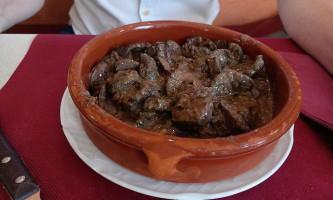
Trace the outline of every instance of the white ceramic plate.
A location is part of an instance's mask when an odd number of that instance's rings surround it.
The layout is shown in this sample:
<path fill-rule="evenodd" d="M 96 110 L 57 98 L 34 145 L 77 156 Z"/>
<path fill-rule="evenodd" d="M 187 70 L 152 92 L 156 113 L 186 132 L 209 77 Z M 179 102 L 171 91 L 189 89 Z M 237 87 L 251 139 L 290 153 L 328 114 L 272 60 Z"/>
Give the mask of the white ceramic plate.
<path fill-rule="evenodd" d="M 61 102 L 60 114 L 61 122 L 65 136 L 76 153 L 85 163 L 95 171 L 107 179 L 117 184 L 134 191 L 144 194 L 161 198 L 176 199 L 209 199 L 225 197 L 247 190 L 259 184 L 275 173 L 284 162 L 288 156 L 291 150 L 293 142 L 293 127 L 283 136 L 281 137 L 272 153 L 259 165 L 255 168 L 245 173 L 233 178 L 221 181 L 208 183 L 192 184 L 177 183 L 162 181 L 146 177 L 133 172 L 126 169 L 117 164 L 104 155 L 90 140 L 86 134 L 79 118 L 79 113 L 72 100 L 67 88 Z"/>

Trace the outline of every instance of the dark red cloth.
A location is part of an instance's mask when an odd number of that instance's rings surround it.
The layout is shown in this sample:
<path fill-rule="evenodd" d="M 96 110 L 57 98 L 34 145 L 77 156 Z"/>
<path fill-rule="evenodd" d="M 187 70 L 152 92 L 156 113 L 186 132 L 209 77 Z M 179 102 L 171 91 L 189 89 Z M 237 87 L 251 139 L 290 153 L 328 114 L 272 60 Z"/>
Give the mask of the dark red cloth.
<path fill-rule="evenodd" d="M 17 150 L 41 188 L 41 197 L 48 200 L 93 199 L 158 199 L 149 196 L 137 193 L 117 185 L 97 174 L 84 163 L 74 152 L 65 137 L 60 122 L 60 104 L 67 82 L 67 72 L 70 61 L 79 48 L 94 36 L 60 35 L 38 35 L 33 42 L 29 51 L 10 79 L 0 92 L 0 126 L 8 139 Z M 329 199 L 333 197 L 333 135 L 331 131 L 304 117 L 300 117 L 295 124 L 294 137 L 295 141 L 290 155 L 278 171 L 265 181 L 257 186 L 242 193 L 231 196 L 225 199 Z M 284 51 L 283 56 L 292 63 L 295 68 L 302 67 L 308 59 L 303 60 L 302 53 L 293 43 L 285 39 L 260 39 L 277 51 Z M 0 189 L 0 200 L 10 200 L 4 189 Z M 310 65 L 320 66 L 314 62 Z M 285 52 L 293 52 L 292 56 Z"/>
<path fill-rule="evenodd" d="M 277 16 L 266 19 L 256 22 L 248 24 L 235 26 L 226 26 L 226 28 L 240 32 L 251 36 L 252 37 L 263 37 L 276 32 L 279 31 L 283 30 L 283 25 L 281 21 L 279 16 L 277 14 Z"/>
<path fill-rule="evenodd" d="M 333 130 L 333 81 L 332 76 L 328 73 L 326 69 L 317 63 L 313 58 L 306 54 L 289 40 L 273 39 L 262 38 L 260 40 L 270 46 L 281 54 L 294 69 L 298 77 L 302 87 L 303 98 L 302 113 L 303 114 L 313 120 Z"/>
<path fill-rule="evenodd" d="M 303 93 L 303 101 L 302 112 L 303 114 L 319 123 L 324 125 L 333 130 L 333 80 L 330 74 L 323 68 L 316 65 L 316 61 L 307 55 L 302 55 L 294 53 L 289 53 L 281 52 L 281 55 L 286 58 L 286 59 L 294 69 L 300 81 L 302 87 Z M 302 63 L 301 65 L 298 63 Z"/>

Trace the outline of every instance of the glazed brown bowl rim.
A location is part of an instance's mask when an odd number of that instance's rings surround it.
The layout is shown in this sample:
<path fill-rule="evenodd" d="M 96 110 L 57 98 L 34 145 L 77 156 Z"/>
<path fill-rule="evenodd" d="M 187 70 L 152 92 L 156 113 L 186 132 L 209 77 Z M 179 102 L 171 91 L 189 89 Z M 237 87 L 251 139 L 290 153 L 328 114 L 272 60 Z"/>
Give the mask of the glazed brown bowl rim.
<path fill-rule="evenodd" d="M 287 62 L 276 52 L 264 44 L 259 42 L 251 37 L 231 30 L 216 26 L 192 22 L 174 21 L 152 21 L 150 22 L 143 22 L 131 24 L 116 28 L 95 37 L 83 45 L 73 58 L 68 73 L 68 87 L 71 97 L 82 116 L 92 123 L 108 137 L 114 139 L 138 149 L 141 149 L 152 144 L 168 145 L 173 148 L 181 149 L 181 151 L 190 152 L 192 156 L 197 156 L 202 157 L 209 156 L 213 157 L 228 156 L 233 156 L 257 150 L 275 141 L 288 131 L 299 115 L 301 106 L 301 88 L 295 73 Z M 172 27 L 181 27 L 190 28 L 194 27 L 210 31 L 217 31 L 231 36 L 236 41 L 259 44 L 257 48 L 275 57 L 284 74 L 288 80 L 289 92 L 289 100 L 281 111 L 276 115 L 272 121 L 263 126 L 249 132 L 233 136 L 222 138 L 198 139 L 200 138 L 185 138 L 173 136 L 163 135 L 134 127 L 119 120 L 94 103 L 90 104 L 86 103 L 91 97 L 82 77 L 81 70 L 83 59 L 86 59 L 90 52 L 94 51 L 96 43 L 110 37 L 116 36 L 126 31 L 131 31 L 139 29 L 161 28 Z M 247 40 L 240 41 L 242 37 Z M 112 121 L 112 126 L 108 125 Z M 106 120 L 97 120 L 102 118 Z"/>

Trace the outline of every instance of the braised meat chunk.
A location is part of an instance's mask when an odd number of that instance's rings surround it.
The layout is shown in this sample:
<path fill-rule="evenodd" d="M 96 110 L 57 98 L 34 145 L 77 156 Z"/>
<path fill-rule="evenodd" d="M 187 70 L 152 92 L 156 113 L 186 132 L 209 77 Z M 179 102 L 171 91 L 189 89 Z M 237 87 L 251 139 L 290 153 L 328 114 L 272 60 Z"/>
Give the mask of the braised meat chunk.
<path fill-rule="evenodd" d="M 173 96 L 182 91 L 182 88 L 186 88 L 189 86 L 201 86 L 202 84 L 202 82 L 194 75 L 187 70 L 181 67 L 182 68 L 178 69 L 173 73 L 168 78 L 166 85 L 166 89 L 168 96 Z"/>
<path fill-rule="evenodd" d="M 212 82 L 212 86 L 214 91 L 214 94 L 219 97 L 236 94 L 240 92 L 244 92 L 249 90 L 251 88 L 252 84 L 252 79 L 246 75 L 243 74 L 239 72 L 232 70 L 225 70 L 219 74 Z"/>
<path fill-rule="evenodd" d="M 143 109 L 146 111 L 162 111 L 160 112 L 167 111 L 171 111 L 172 103 L 172 99 L 169 98 L 165 96 L 153 96 L 155 97 L 150 97 L 146 99 Z"/>
<path fill-rule="evenodd" d="M 111 67 L 106 62 L 102 61 L 97 64 L 97 65 L 93 67 L 91 72 L 90 75 L 90 84 L 91 90 L 94 96 L 96 96 L 98 95 L 101 88 L 105 83 L 110 76 L 111 78 L 112 72 Z"/>
<path fill-rule="evenodd" d="M 199 36 L 194 36 L 187 39 L 183 45 L 172 40 L 160 41 L 153 44 L 146 42 L 131 44 L 127 46 L 119 46 L 109 51 L 97 64 L 93 66 L 90 75 L 90 87 L 91 95 L 96 97 L 98 105 L 117 118 L 127 123 L 137 127 L 161 134 L 183 137 L 208 138 L 223 137 L 247 132 L 257 128 L 267 123 L 272 119 L 274 105 L 270 81 L 267 77 L 264 58 L 261 54 L 250 58 L 239 44 L 229 42 L 222 40 L 212 40 Z"/>
<path fill-rule="evenodd" d="M 138 71 L 132 70 L 123 70 L 125 71 L 120 71 L 118 72 L 112 77 L 107 80 L 108 82 L 108 86 L 110 94 L 114 94 L 116 92 L 121 91 L 125 88 L 136 83 L 140 83 L 141 79 L 141 78 L 137 72 Z"/>
<path fill-rule="evenodd" d="M 209 54 L 207 57 L 207 62 L 209 67 L 210 77 L 213 78 L 222 72 L 226 66 L 230 64 L 231 60 L 231 53 L 229 50 L 225 49 L 217 49 Z"/>
<path fill-rule="evenodd" d="M 139 66 L 139 62 L 135 61 L 131 59 L 122 59 L 116 62 L 115 63 L 115 70 L 118 71 L 124 70 L 135 69 Z"/>
<path fill-rule="evenodd" d="M 246 132 L 251 130 L 254 127 L 257 113 L 257 105 L 256 100 L 250 97 L 244 96 L 238 96 L 234 98 L 228 98 L 221 100 L 219 105 L 229 123 L 229 127 L 233 130 L 242 132 Z"/>
<path fill-rule="evenodd" d="M 177 95 L 177 101 L 176 105 L 172 108 L 172 120 L 176 123 L 185 125 L 202 126 L 206 125 L 210 120 L 212 116 L 213 107 L 212 98 L 212 88 L 208 87 L 201 86 L 197 87 L 190 87 L 185 90 Z"/>
<path fill-rule="evenodd" d="M 157 76 L 159 76 L 158 71 L 158 69 L 155 60 L 153 58 L 146 54 L 141 54 L 141 62 L 139 71 L 142 78 L 153 80 L 156 79 Z"/>

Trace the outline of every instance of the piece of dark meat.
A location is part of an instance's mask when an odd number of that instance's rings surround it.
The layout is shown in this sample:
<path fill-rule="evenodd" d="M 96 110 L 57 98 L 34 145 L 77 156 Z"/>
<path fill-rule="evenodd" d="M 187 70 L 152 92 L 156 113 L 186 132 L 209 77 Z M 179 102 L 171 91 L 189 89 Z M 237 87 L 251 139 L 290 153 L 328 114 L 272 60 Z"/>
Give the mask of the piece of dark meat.
<path fill-rule="evenodd" d="M 258 55 L 257 57 L 256 55 L 256 59 L 255 61 L 248 70 L 244 71 L 244 74 L 246 74 L 251 77 L 265 77 L 265 70 L 263 57 L 262 55 Z"/>
<path fill-rule="evenodd" d="M 148 48 L 152 46 L 151 43 L 147 42 L 143 42 L 141 43 L 134 43 L 129 45 L 128 48 L 131 52 L 132 54 L 134 53 L 139 53 L 137 52 L 141 53 L 139 54 L 144 53 L 144 51 Z"/>
<path fill-rule="evenodd" d="M 188 64 L 193 62 L 194 60 L 190 58 L 188 58 L 181 56 L 172 56 L 171 60 L 163 57 L 158 56 L 155 58 L 157 61 L 157 62 L 163 69 L 166 73 L 168 75 L 169 75 L 176 70 L 175 69 L 179 68 L 180 65 L 184 65 L 185 63 L 186 67 Z"/>
<path fill-rule="evenodd" d="M 229 127 L 228 128 L 228 123 L 226 119 L 225 115 L 221 110 L 219 104 L 214 102 L 214 106 L 211 120 L 210 121 L 206 126 L 203 126 L 198 129 L 198 132 L 201 138 L 208 138 L 225 137 L 231 135 L 232 133 Z"/>
<path fill-rule="evenodd" d="M 122 59 L 115 62 L 115 70 L 117 71 L 126 70 L 133 69 L 137 69 L 140 63 L 131 59 Z"/>
<path fill-rule="evenodd" d="M 217 49 L 217 48 L 214 42 L 207 38 L 199 36 L 193 36 L 195 37 L 188 38 L 186 43 L 181 48 L 183 56 L 188 57 L 188 58 L 192 57 L 193 53 L 193 47 L 205 47 L 209 49 L 207 50 L 213 51 Z"/>
<path fill-rule="evenodd" d="M 189 50 L 189 56 L 190 58 L 194 58 L 195 60 L 195 58 L 204 57 L 210 54 L 211 52 L 207 47 L 203 47 L 199 46 L 200 47 L 195 46 L 191 46 Z"/>
<path fill-rule="evenodd" d="M 130 111 L 131 111 L 130 115 L 138 115 L 140 111 L 136 99 L 135 99 L 133 94 L 136 94 L 138 90 L 137 89 L 134 85 L 131 85 L 126 87 L 121 90 L 117 91 L 112 97 L 112 102 L 113 102 L 117 105 L 121 105 L 123 109 Z"/>
<path fill-rule="evenodd" d="M 166 59 L 169 60 L 173 57 L 181 56 L 181 49 L 179 45 L 179 44 L 172 40 L 168 40 L 164 42 L 157 42 L 152 46 L 148 48 L 147 48 L 146 52 L 149 56 L 154 57 L 161 57 Z"/>
<path fill-rule="evenodd" d="M 131 85 L 136 85 L 140 83 L 141 81 L 141 79 L 137 71 L 133 70 L 125 70 L 123 71 L 119 71 L 116 73 L 114 75 L 111 79 L 108 79 L 108 90 L 110 94 L 114 94 L 114 93 L 122 90 L 127 87 Z"/>
<path fill-rule="evenodd" d="M 215 46 L 216 44 L 217 49 L 227 49 L 228 47 L 228 42 L 227 42 L 224 40 L 218 40 L 214 41 Z"/>
<path fill-rule="evenodd" d="M 94 96 L 98 96 L 98 94 L 102 85 L 105 83 L 108 78 L 112 77 L 112 73 L 110 65 L 103 61 L 100 61 L 96 66 L 92 68 L 92 70 L 90 74 L 90 85 L 92 93 Z"/>
<path fill-rule="evenodd" d="M 212 88 L 208 87 L 200 86 L 202 87 L 191 87 L 177 95 L 177 101 L 175 105 L 172 110 L 172 119 L 175 123 L 185 125 L 194 125 L 202 126 L 206 125 L 211 118 L 213 109 L 212 96 Z"/>
<path fill-rule="evenodd" d="M 214 131 L 215 137 L 223 137 L 231 135 L 232 133 L 228 126 L 228 124 L 225 115 L 221 110 L 219 107 L 219 105 L 216 105 L 217 108 L 213 108 L 217 110 L 217 112 L 214 112 L 213 117 L 212 115 L 211 126 L 212 127 Z"/>
<path fill-rule="evenodd" d="M 158 56 L 160 57 L 167 58 L 166 52 L 165 51 L 166 47 L 164 46 L 166 46 L 164 42 L 158 42 L 156 43 L 155 43 L 153 47 L 155 48 L 155 55 L 153 56 Z"/>
<path fill-rule="evenodd" d="M 182 56 L 181 52 L 181 48 L 180 48 L 179 44 L 172 40 L 167 40 L 165 43 L 165 50 L 166 58 L 168 59 L 172 59 L 170 58 L 175 57 Z"/>
<path fill-rule="evenodd" d="M 228 125 L 231 130 L 236 131 L 233 133 L 240 133 L 249 131 L 254 128 L 254 124 L 257 119 L 257 115 L 258 109 L 257 103 L 255 99 L 247 96 L 238 96 L 234 98 L 226 98 L 220 101 L 220 107 L 224 114 L 225 114 L 227 121 L 229 125 Z"/>
<path fill-rule="evenodd" d="M 162 58 L 164 57 L 157 56 L 156 59 L 160 66 L 162 66 L 163 70 L 169 75 L 173 72 L 174 69 L 173 68 L 167 60 L 168 59 Z"/>
<path fill-rule="evenodd" d="M 169 98 L 165 96 L 154 96 L 146 99 L 144 103 L 143 108 L 146 111 L 161 111 L 159 112 L 167 111 L 171 111 L 172 101 L 173 103 L 172 99 Z"/>
<path fill-rule="evenodd" d="M 238 94 L 238 93 L 246 91 L 250 89 L 252 85 L 252 79 L 248 76 L 236 71 L 232 70 L 225 70 L 217 76 L 212 82 L 212 86 L 214 94 L 218 97 L 229 95 Z"/>
<path fill-rule="evenodd" d="M 242 62 L 243 60 L 243 53 L 242 49 L 238 44 L 234 43 L 229 43 L 229 47 L 231 54 L 232 61 L 231 62 L 232 65 L 236 65 Z"/>
<path fill-rule="evenodd" d="M 111 71 L 114 72 L 115 70 L 115 65 L 117 61 L 124 59 L 128 59 L 132 60 L 132 56 L 130 51 L 125 47 L 120 46 L 113 50 L 108 52 L 102 59 L 102 61 L 106 62 L 111 68 Z"/>
<path fill-rule="evenodd" d="M 111 100 L 111 96 L 109 94 L 107 90 L 107 85 L 108 84 L 104 83 L 101 88 L 99 92 L 98 99 L 98 103 L 100 107 L 101 107 L 108 112 L 113 115 L 115 114 L 117 110 L 115 105 L 113 104 Z"/>
<path fill-rule="evenodd" d="M 133 115 L 138 115 L 140 112 L 140 108 L 146 98 L 153 96 L 159 95 L 161 90 L 161 84 L 157 84 L 159 83 L 159 81 L 153 82 L 147 79 L 144 79 L 140 81 L 138 80 L 136 75 L 135 76 L 133 72 L 129 73 L 125 77 L 129 80 L 125 83 L 128 85 L 120 90 L 118 86 L 117 89 L 112 99 L 116 104 L 120 104 L 124 108 L 128 110 L 131 110 Z"/>
<path fill-rule="evenodd" d="M 269 97 L 271 93 L 270 92 L 270 84 L 268 80 L 263 78 L 259 78 L 257 79 L 253 79 L 253 87 L 251 89 L 251 95 L 256 98 L 263 95 L 263 96 L 268 97 Z"/>
<path fill-rule="evenodd" d="M 131 51 L 126 47 L 122 46 L 119 46 L 114 49 L 117 53 L 119 57 L 119 59 L 117 60 L 122 59 L 133 59 Z"/>
<path fill-rule="evenodd" d="M 111 71 L 114 72 L 114 68 L 115 64 L 120 58 L 117 52 L 113 50 L 109 52 L 102 58 L 102 61 L 106 62 L 111 68 Z"/>
<path fill-rule="evenodd" d="M 223 71 L 224 67 L 226 67 L 231 61 L 231 54 L 229 50 L 223 49 L 218 49 L 214 51 L 209 55 L 208 55 L 206 60 L 208 64 L 210 76 L 212 78 L 214 78 Z"/>
<path fill-rule="evenodd" d="M 253 61 L 246 55 L 244 55 L 243 58 L 243 62 L 235 65 L 229 65 L 224 69 L 231 69 L 242 73 L 249 76 L 249 73 L 246 72 L 252 70 L 254 62 L 255 61 Z"/>
<path fill-rule="evenodd" d="M 140 76 L 138 75 L 137 71 L 133 70 L 123 70 L 125 71 L 120 71 L 115 74 L 114 74 L 113 78 L 108 80 L 108 90 L 111 95 L 113 95 L 112 97 L 112 101 L 123 106 L 125 108 L 130 110 L 133 106 L 133 110 L 136 103 L 134 98 L 133 98 L 135 93 L 136 94 L 138 90 L 138 85 L 140 84 L 141 80 Z"/>
<path fill-rule="evenodd" d="M 140 55 L 143 53 L 145 53 L 146 49 L 152 46 L 152 44 L 147 42 L 141 42 L 143 43 L 138 43 L 130 44 L 128 47 L 128 48 L 131 53 L 133 57 L 133 60 L 138 61 L 140 61 Z"/>
<path fill-rule="evenodd" d="M 145 100 L 147 98 L 153 96 L 159 95 L 162 88 L 161 84 L 158 84 L 158 81 L 154 82 L 146 79 L 147 80 L 143 80 L 140 85 L 140 88 L 137 93 L 133 94 L 132 94 L 134 99 L 139 102 L 141 102 Z"/>
<path fill-rule="evenodd" d="M 118 89 L 112 98 L 113 102 L 120 105 L 127 110 L 129 110 L 133 113 L 130 114 L 133 115 L 137 116 L 141 111 L 142 104 L 143 104 L 146 98 L 151 97 L 158 95 L 160 95 L 160 91 L 162 90 L 162 84 L 163 80 L 160 80 L 164 78 L 159 78 L 160 79 L 155 81 L 154 82 L 147 79 L 144 79 L 139 82 L 140 81 L 131 79 L 132 84 L 128 84 L 128 86 L 119 90 Z M 133 78 L 134 75 L 130 74 L 132 75 L 127 76 L 128 80 L 130 79 L 128 78 Z"/>
<path fill-rule="evenodd" d="M 190 63 L 186 62 L 178 62 L 180 63 L 176 63 L 176 69 L 179 70 L 186 72 L 189 72 L 190 70 Z"/>
<path fill-rule="evenodd" d="M 158 69 L 158 68 L 154 59 L 148 55 L 146 54 L 141 54 L 141 59 L 140 57 L 141 62 L 139 72 L 140 70 L 140 76 L 145 79 L 154 80 L 159 76 Z"/>
<path fill-rule="evenodd" d="M 166 86 L 166 91 L 168 96 L 173 96 L 179 92 L 183 91 L 182 90 L 181 86 L 184 85 L 201 86 L 203 85 L 201 81 L 194 75 L 187 71 L 182 68 L 180 69 L 178 69 L 173 72 L 168 79 L 165 88 Z"/>
<path fill-rule="evenodd" d="M 202 80 L 204 85 L 209 87 L 210 85 L 211 80 L 210 80 L 208 64 L 206 62 L 206 58 L 204 57 L 200 57 L 198 58 L 197 58 L 191 62 L 189 62 L 189 72 L 195 76 L 199 79 Z"/>
<path fill-rule="evenodd" d="M 174 56 L 176 57 L 172 57 L 172 62 L 175 63 L 188 62 L 189 63 L 193 61 L 193 59 L 192 58 L 188 58 L 183 56 Z"/>

